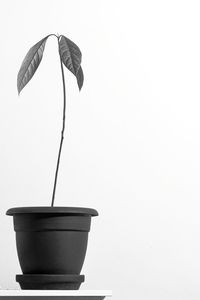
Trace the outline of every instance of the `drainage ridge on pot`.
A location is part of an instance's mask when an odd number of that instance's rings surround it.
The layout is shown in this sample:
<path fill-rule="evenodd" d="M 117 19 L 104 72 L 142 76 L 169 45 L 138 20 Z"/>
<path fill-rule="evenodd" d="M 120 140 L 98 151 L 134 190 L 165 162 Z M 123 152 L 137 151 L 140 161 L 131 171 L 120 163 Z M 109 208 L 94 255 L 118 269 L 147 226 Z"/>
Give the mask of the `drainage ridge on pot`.
<path fill-rule="evenodd" d="M 85 257 L 88 239 L 88 232 L 90 231 L 91 217 L 99 215 L 97 211 L 91 208 L 69 207 L 19 207 L 9 209 L 6 214 L 14 217 L 14 228 L 16 232 L 16 240 L 18 256 L 20 264 L 23 274 L 29 275 L 33 274 L 37 275 L 41 274 L 62 275 L 79 275 L 81 271 Z"/>

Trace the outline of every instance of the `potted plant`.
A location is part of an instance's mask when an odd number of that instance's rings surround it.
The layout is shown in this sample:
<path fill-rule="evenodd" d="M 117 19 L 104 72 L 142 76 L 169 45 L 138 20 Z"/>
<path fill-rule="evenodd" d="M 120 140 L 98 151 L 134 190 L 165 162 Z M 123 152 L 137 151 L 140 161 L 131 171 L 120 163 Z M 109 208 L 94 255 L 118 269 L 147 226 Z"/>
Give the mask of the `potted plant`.
<path fill-rule="evenodd" d="M 54 206 L 58 174 L 64 136 L 65 126 L 66 96 L 64 70 L 64 66 L 75 75 L 79 89 L 81 90 L 84 78 L 81 66 L 81 52 L 78 46 L 65 36 L 50 34 L 31 47 L 22 63 L 17 80 L 18 94 L 23 89 L 33 76 L 39 65 L 42 59 L 47 39 L 51 36 L 55 36 L 57 40 L 59 53 L 63 87 L 63 105 L 62 128 L 53 188 L 51 203 L 50 207 L 18 207 L 9 209 L 6 214 L 12 216 L 14 221 L 14 229 L 16 233 L 16 242 L 19 261 L 23 275 L 16 275 L 16 280 L 20 285 L 22 289 L 78 289 L 80 285 L 84 280 L 84 275 L 80 275 L 86 252 L 88 237 L 88 232 L 90 231 L 91 217 L 98 215 L 97 211 L 91 208 L 75 207 L 62 207 Z"/>

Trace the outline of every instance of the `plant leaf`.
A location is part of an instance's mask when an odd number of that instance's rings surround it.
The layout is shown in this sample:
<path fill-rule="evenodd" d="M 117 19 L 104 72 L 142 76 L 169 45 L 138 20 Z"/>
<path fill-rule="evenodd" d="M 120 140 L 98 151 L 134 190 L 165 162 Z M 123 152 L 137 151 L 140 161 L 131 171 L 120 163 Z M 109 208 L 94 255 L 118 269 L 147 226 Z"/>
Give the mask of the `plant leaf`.
<path fill-rule="evenodd" d="M 78 81 L 78 79 L 77 75 L 80 67 L 82 56 L 81 52 L 78 46 L 73 42 L 69 39 L 64 36 L 61 36 L 61 38 L 59 41 L 59 50 L 62 61 L 64 64 L 77 78 Z"/>
<path fill-rule="evenodd" d="M 32 47 L 30 49 L 26 55 L 19 70 L 17 78 L 17 83 L 18 93 L 20 94 L 21 91 L 30 80 L 33 76 L 39 65 L 41 61 L 43 56 L 43 52 L 45 47 L 46 41 L 49 36 L 47 36 L 41 40 Z"/>
<path fill-rule="evenodd" d="M 81 66 L 80 66 L 76 76 L 77 80 L 77 83 L 78 85 L 80 91 L 83 85 L 84 79 L 84 77 L 83 71 L 81 67 Z"/>

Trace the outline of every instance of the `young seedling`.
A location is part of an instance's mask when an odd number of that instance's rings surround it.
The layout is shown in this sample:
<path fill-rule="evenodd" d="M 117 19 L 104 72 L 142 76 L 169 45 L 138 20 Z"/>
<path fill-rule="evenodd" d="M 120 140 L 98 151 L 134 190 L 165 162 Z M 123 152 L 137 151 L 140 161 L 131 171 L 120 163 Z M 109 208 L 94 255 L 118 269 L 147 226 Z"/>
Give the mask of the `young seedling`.
<path fill-rule="evenodd" d="M 81 63 L 82 55 L 80 50 L 78 46 L 73 42 L 65 36 L 61 35 L 50 34 L 31 47 L 24 59 L 22 63 L 21 67 L 18 73 L 17 82 L 18 93 L 20 94 L 22 90 L 31 79 L 36 71 L 42 59 L 45 46 L 48 37 L 53 36 L 57 37 L 58 45 L 58 49 L 60 60 L 63 88 L 63 114 L 61 136 L 55 174 L 51 205 L 53 207 L 54 205 L 58 174 L 61 154 L 64 136 L 65 126 L 66 104 L 66 93 L 64 72 L 63 63 L 67 69 L 75 75 L 79 89 L 80 91 L 82 87 L 84 79 L 83 71 L 81 67 Z"/>

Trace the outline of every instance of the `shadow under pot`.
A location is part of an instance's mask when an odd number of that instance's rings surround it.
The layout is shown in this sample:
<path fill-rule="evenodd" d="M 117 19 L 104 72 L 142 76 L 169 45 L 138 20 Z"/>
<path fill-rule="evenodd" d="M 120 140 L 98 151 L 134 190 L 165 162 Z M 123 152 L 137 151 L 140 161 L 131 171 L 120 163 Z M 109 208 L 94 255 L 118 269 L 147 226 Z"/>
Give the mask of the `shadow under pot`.
<path fill-rule="evenodd" d="M 78 289 L 80 285 L 84 280 L 84 276 L 80 274 L 84 261 L 86 253 L 88 240 L 88 234 L 90 230 L 91 221 L 91 217 L 99 215 L 97 211 L 91 208 L 69 207 L 19 207 L 9 209 L 6 214 L 13 216 L 14 222 L 14 229 L 16 233 L 16 242 L 19 261 L 22 271 L 24 275 L 17 275 L 17 279 L 22 289 L 51 289 Z M 45 277 L 44 275 L 55 275 Z"/>

